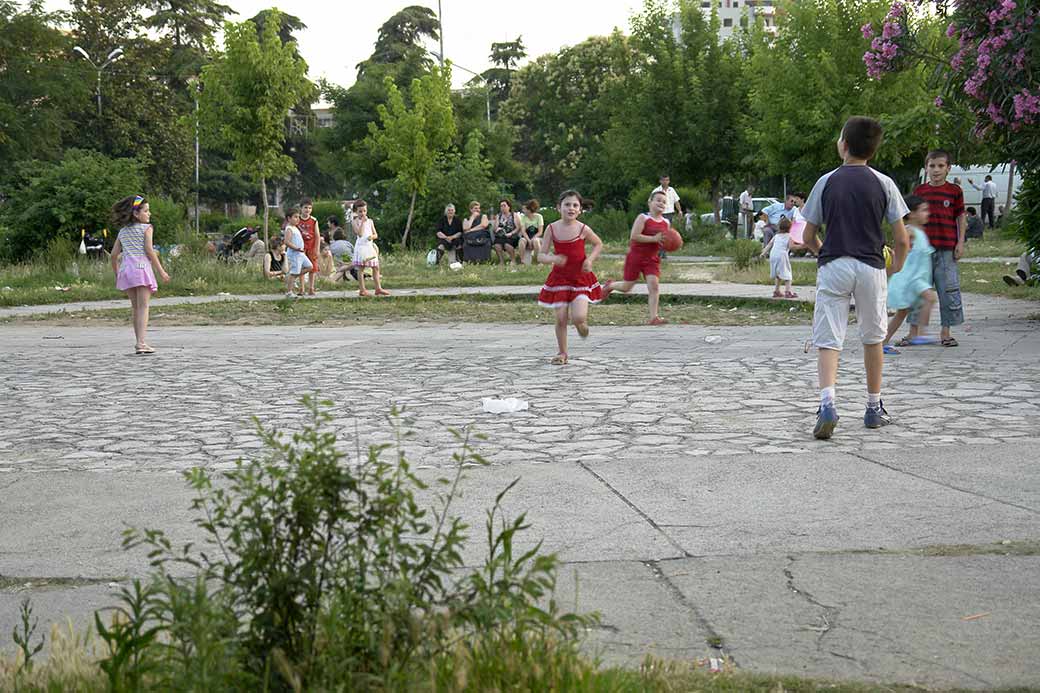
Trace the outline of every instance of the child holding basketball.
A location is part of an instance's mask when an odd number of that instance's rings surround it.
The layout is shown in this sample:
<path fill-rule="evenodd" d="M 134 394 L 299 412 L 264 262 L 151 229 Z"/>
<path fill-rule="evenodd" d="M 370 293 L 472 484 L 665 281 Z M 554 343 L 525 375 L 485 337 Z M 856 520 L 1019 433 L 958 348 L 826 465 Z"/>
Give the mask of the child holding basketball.
<path fill-rule="evenodd" d="M 614 291 L 630 292 L 642 274 L 647 286 L 650 325 L 663 325 L 668 322 L 659 315 L 660 271 L 660 258 L 659 251 L 665 234 L 670 228 L 668 220 L 663 216 L 667 209 L 668 195 L 660 189 L 653 191 L 648 202 L 649 214 L 640 214 L 634 222 L 630 235 L 630 247 L 625 260 L 622 281 L 606 280 L 603 290 L 603 301 Z"/>
<path fill-rule="evenodd" d="M 545 232 L 546 239 L 537 258 L 540 263 L 554 265 L 539 295 L 538 304 L 556 311 L 555 331 L 559 353 L 550 360 L 555 365 L 567 364 L 567 337 L 568 323 L 572 321 L 580 337 L 588 337 L 588 308 L 590 303 L 598 303 L 602 297 L 602 288 L 592 270 L 592 265 L 602 251 L 602 242 L 592 230 L 578 220 L 583 204 L 582 196 L 572 189 L 561 193 L 558 201 L 559 221 L 549 224 Z M 586 256 L 586 240 L 592 244 L 592 251 Z"/>

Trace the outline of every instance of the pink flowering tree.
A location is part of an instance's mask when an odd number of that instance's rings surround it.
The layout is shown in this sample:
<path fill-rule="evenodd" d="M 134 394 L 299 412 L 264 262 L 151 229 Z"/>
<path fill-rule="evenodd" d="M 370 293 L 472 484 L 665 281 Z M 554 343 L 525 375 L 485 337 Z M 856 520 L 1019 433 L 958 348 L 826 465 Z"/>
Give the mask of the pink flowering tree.
<path fill-rule="evenodd" d="M 973 118 L 972 137 L 1002 160 L 1016 162 L 1026 185 L 1017 199 L 1019 225 L 1032 248 L 1040 248 L 1040 7 L 1035 0 L 957 0 L 938 2 L 896 0 L 880 25 L 866 24 L 860 30 L 871 43 L 863 57 L 868 76 L 878 79 L 923 63 L 934 65 L 935 108 L 942 110 L 963 109 Z M 926 41 L 919 27 L 942 16 L 946 24 L 945 36 Z"/>

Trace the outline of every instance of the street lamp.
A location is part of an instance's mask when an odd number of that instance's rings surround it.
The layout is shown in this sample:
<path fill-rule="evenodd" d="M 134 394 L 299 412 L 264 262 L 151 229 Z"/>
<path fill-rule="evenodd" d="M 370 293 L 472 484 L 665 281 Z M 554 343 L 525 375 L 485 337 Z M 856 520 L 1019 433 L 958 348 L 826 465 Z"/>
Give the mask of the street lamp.
<path fill-rule="evenodd" d="M 96 89 L 98 112 L 99 119 L 102 114 L 101 91 L 101 78 L 103 70 L 111 64 L 123 56 L 123 48 L 117 47 L 109 53 L 104 63 L 99 66 L 93 61 L 88 53 L 81 47 L 77 45 L 73 50 L 87 60 L 89 64 L 97 70 L 97 82 Z"/>
<path fill-rule="evenodd" d="M 187 80 L 188 85 L 192 87 L 194 99 L 195 117 L 195 173 L 194 177 L 195 181 L 194 200 L 195 226 L 195 235 L 200 236 L 199 190 L 200 186 L 200 150 L 199 127 L 199 96 L 202 86 L 201 82 L 198 78 L 193 76 Z"/>
<path fill-rule="evenodd" d="M 481 74 L 471 70 L 453 62 L 451 65 L 475 76 L 483 80 L 485 84 L 486 102 L 486 115 L 488 124 L 491 125 L 490 100 L 490 87 L 487 78 Z M 435 51 L 428 50 L 427 52 L 434 56 L 443 64 L 444 59 L 442 54 Z"/>

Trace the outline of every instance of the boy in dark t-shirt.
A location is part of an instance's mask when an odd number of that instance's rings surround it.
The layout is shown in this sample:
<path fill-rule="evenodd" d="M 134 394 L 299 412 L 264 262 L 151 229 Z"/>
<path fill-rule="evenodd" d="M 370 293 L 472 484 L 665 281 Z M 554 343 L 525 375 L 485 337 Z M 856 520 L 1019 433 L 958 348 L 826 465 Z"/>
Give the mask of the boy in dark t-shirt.
<path fill-rule="evenodd" d="M 929 218 L 924 230 L 935 251 L 932 256 L 933 281 L 939 300 L 941 329 L 940 342 L 943 346 L 954 347 L 959 345 L 951 334 L 951 327 L 962 324 L 964 320 L 958 268 L 957 262 L 963 254 L 966 226 L 962 187 L 947 181 L 950 165 L 950 155 L 944 150 L 935 150 L 928 153 L 925 164 L 927 178 L 926 182 L 916 187 L 913 193 L 928 202 Z M 908 317 L 911 327 L 908 342 L 919 335 L 919 320 L 916 310 Z"/>
<path fill-rule="evenodd" d="M 817 439 L 830 439 L 839 418 L 835 404 L 835 386 L 840 355 L 846 334 L 851 299 L 855 297 L 857 317 L 864 354 L 868 395 L 864 424 L 869 428 L 878 428 L 890 422 L 881 400 L 883 344 L 887 330 L 887 282 L 881 223 L 886 219 L 893 227 L 894 256 L 889 274 L 901 270 L 909 247 L 908 235 L 902 221 L 908 211 L 902 196 L 890 178 L 868 166 L 882 139 L 882 126 L 874 119 L 854 115 L 845 124 L 836 145 L 844 165 L 818 179 L 801 212 L 806 222 L 802 241 L 818 258 L 817 290 L 813 327 L 813 341 L 818 350 L 820 405 L 813 433 Z M 820 226 L 826 227 L 823 243 L 816 237 Z"/>

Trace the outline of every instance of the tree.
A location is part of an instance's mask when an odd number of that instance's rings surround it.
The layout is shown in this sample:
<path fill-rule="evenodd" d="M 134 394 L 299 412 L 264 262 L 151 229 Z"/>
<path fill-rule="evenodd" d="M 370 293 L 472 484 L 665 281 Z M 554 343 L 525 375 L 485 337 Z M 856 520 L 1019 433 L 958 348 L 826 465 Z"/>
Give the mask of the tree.
<path fill-rule="evenodd" d="M 287 116 L 294 105 L 315 95 L 316 89 L 306 78 L 306 65 L 296 56 L 294 44 L 282 42 L 278 34 L 278 21 L 267 21 L 259 38 L 255 23 L 248 21 L 236 24 L 225 24 L 224 53 L 203 69 L 201 111 L 207 134 L 231 152 L 234 169 L 260 185 L 264 224 L 264 241 L 268 242 L 269 209 L 266 183 L 268 179 L 286 177 L 295 169 L 292 159 L 283 153 Z M 278 19 L 277 14 L 272 12 L 270 19 Z"/>
<path fill-rule="evenodd" d="M 494 43 L 491 44 L 490 60 L 495 67 L 490 68 L 481 74 L 480 78 L 473 79 L 483 79 L 493 98 L 493 110 L 497 111 L 497 105 L 509 96 L 511 89 L 513 75 L 517 68 L 519 61 L 527 55 L 520 36 L 515 41 Z"/>
<path fill-rule="evenodd" d="M 623 94 L 622 89 L 633 62 L 632 51 L 626 38 L 617 31 L 608 37 L 593 37 L 581 43 L 538 58 L 521 68 L 513 75 L 510 96 L 499 108 L 501 118 L 515 126 L 515 157 L 531 169 L 536 190 L 551 196 L 572 182 L 595 181 L 598 199 L 626 199 L 630 172 L 613 167 L 608 170 L 603 167 L 607 132 Z"/>
<path fill-rule="evenodd" d="M 417 196 L 426 192 L 428 179 L 438 155 L 447 150 L 455 135 L 455 125 L 450 96 L 450 63 L 444 70 L 434 67 L 429 74 L 412 82 L 409 91 L 411 106 L 407 106 L 401 92 L 390 79 L 386 79 L 387 103 L 379 106 L 380 125 L 370 124 L 369 146 L 384 157 L 386 165 L 407 188 L 410 194 L 409 212 L 402 238 L 402 246 L 407 244 Z"/>
<path fill-rule="evenodd" d="M 0 176 L 6 178 L 14 171 L 14 162 L 25 159 L 55 160 L 62 154 L 64 140 L 75 131 L 75 125 L 68 115 L 76 103 L 89 99 L 89 84 L 68 74 L 65 69 L 72 44 L 68 37 L 56 27 L 63 16 L 43 11 L 42 3 L 36 0 L 21 10 L 14 4 L 0 1 L 0 122 Z"/>
<path fill-rule="evenodd" d="M 436 41 L 439 37 L 440 26 L 435 14 L 429 8 L 415 5 L 404 8 L 393 15 L 380 27 L 373 53 L 368 59 L 357 64 L 359 81 L 372 65 L 387 65 L 401 63 L 418 63 L 426 68 L 432 63 L 422 42 L 425 37 Z"/>
<path fill-rule="evenodd" d="M 221 26 L 226 16 L 235 12 L 231 7 L 212 0 L 152 0 L 149 5 L 153 12 L 146 22 L 146 26 L 168 34 L 174 48 L 191 47 L 201 51 Z"/>
<path fill-rule="evenodd" d="M 879 151 L 876 163 L 897 175 L 916 174 L 928 144 L 935 135 L 936 120 L 927 118 L 927 109 L 932 100 L 926 89 L 927 75 L 915 70 L 883 84 L 869 79 L 861 67 L 864 42 L 860 26 L 884 15 L 890 0 L 807 0 L 790 4 L 779 18 L 775 37 L 758 27 L 752 30 L 750 42 L 751 57 L 746 79 L 750 87 L 750 106 L 746 132 L 755 149 L 755 163 L 764 174 L 787 175 L 794 186 L 808 187 L 821 173 L 838 165 L 834 143 L 845 120 L 852 115 L 870 115 L 879 119 L 886 128 L 885 142 Z"/>

